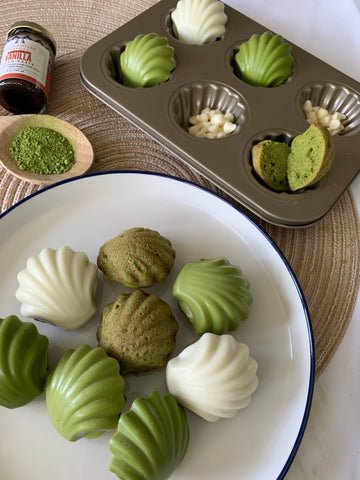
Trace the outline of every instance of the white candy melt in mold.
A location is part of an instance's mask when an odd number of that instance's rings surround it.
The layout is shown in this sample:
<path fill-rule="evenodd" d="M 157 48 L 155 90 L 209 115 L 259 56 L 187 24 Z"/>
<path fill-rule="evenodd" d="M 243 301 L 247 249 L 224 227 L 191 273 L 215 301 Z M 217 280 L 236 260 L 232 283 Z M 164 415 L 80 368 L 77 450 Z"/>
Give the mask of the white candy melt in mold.
<path fill-rule="evenodd" d="M 172 12 L 171 17 L 174 33 L 177 38 L 184 43 L 195 45 L 202 45 L 214 41 L 225 33 L 225 25 L 227 21 L 227 16 L 224 12 L 224 4 L 218 0 L 179 0 L 174 11 Z"/>
<path fill-rule="evenodd" d="M 97 266 L 89 261 L 87 255 L 83 252 L 74 252 L 69 246 L 63 246 L 56 250 L 46 248 L 42 250 L 38 256 L 29 257 L 25 269 L 19 272 L 17 276 L 19 286 L 16 292 L 16 297 L 21 303 L 21 315 L 56 325 L 66 330 L 78 328 L 89 320 L 96 310 L 94 299 L 97 285 Z"/>
<path fill-rule="evenodd" d="M 179 355 L 168 362 L 166 372 L 166 381 L 169 392 L 173 394 L 179 403 L 211 423 L 221 418 L 232 418 L 238 410 L 247 406 L 251 400 L 251 396 L 258 384 L 257 370 L 258 364 L 249 354 L 249 349 L 246 344 L 237 342 L 232 335 L 218 335 L 211 333 L 204 333 L 199 340 L 185 348 Z"/>

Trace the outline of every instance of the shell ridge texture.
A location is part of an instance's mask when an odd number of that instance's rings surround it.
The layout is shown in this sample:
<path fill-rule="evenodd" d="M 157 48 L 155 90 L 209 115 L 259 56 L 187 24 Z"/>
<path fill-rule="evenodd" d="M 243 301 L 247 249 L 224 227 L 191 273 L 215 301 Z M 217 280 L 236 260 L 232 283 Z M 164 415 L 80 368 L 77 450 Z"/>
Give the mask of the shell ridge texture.
<path fill-rule="evenodd" d="M 75 441 L 83 437 L 94 438 L 116 427 L 119 415 L 125 403 L 123 392 L 124 383 L 115 360 L 107 356 L 106 352 L 100 347 L 92 349 L 89 345 L 83 344 L 75 350 L 68 350 L 50 372 L 46 384 L 46 401 L 50 419 L 57 431 L 65 438 L 70 441 Z"/>

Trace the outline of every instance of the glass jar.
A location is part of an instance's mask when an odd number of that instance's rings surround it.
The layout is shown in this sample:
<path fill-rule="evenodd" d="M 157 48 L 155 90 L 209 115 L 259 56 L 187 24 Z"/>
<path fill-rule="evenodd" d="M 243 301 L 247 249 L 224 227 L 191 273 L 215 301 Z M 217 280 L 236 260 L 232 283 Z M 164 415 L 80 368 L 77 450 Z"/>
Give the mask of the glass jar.
<path fill-rule="evenodd" d="M 49 95 L 53 64 L 56 52 L 56 46 L 55 41 L 49 32 L 38 24 L 31 22 L 23 21 L 14 23 L 8 32 L 0 66 L 0 104 L 11 113 L 19 114 L 42 113 L 46 108 Z"/>

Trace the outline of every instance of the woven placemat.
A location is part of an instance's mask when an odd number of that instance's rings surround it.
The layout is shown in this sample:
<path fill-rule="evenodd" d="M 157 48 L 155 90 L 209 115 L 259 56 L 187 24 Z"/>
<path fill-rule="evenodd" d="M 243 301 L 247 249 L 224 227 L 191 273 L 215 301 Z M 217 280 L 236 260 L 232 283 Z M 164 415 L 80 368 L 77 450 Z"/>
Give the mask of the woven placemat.
<path fill-rule="evenodd" d="M 65 0 L 53 4 L 50 0 L 34 2 L 26 0 L 2 0 L 0 8 L 0 47 L 2 51 L 7 29 L 19 19 L 16 12 L 22 12 L 22 19 L 35 21 L 47 28 L 55 36 L 57 43 L 57 52 L 50 99 L 47 113 L 57 116 L 73 124 L 83 131 L 93 145 L 97 160 L 91 171 L 128 170 L 154 171 L 180 177 L 207 188 L 227 198 L 221 191 L 173 154 L 87 92 L 81 84 L 79 76 L 79 65 L 82 54 L 92 43 L 106 35 L 156 2 L 141 0 L 124 0 L 120 2 Z M 285 255 L 298 279 L 309 308 L 315 341 L 316 375 L 320 374 L 329 362 L 346 332 L 354 308 L 360 280 L 359 243 L 359 224 L 357 212 L 351 193 L 347 191 L 327 216 L 315 225 L 299 229 L 287 229 L 272 225 L 251 215 L 269 234 Z M 2 212 L 23 198 L 42 188 L 17 179 L 0 167 L 0 208 Z M 0 107 L 0 116 L 9 114 Z"/>

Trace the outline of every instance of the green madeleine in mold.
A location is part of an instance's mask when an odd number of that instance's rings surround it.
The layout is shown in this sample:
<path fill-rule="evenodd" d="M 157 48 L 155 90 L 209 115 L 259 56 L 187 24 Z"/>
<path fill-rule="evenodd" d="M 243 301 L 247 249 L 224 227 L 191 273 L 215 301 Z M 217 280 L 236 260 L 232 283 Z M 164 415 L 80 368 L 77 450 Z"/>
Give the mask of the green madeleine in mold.
<path fill-rule="evenodd" d="M 290 190 L 295 191 L 299 189 L 307 187 L 316 183 L 328 173 L 334 159 L 335 152 L 332 138 L 328 130 L 320 125 L 313 124 L 304 132 L 294 138 L 291 144 L 291 149 L 288 158 L 288 169 L 287 174 Z"/>
<path fill-rule="evenodd" d="M 210 260 L 202 260 L 198 262 L 185 264 L 181 269 L 173 285 L 173 295 L 182 310 L 192 323 L 199 336 L 206 332 L 210 332 L 220 335 L 228 331 L 235 331 L 239 326 L 240 322 L 248 318 L 252 297 L 249 290 L 249 281 L 243 276 L 240 268 L 231 264 L 224 256 Z"/>
<path fill-rule="evenodd" d="M 290 148 L 286 143 L 276 141 L 269 139 L 265 139 L 252 147 L 252 162 L 255 171 L 264 182 L 270 187 L 277 191 L 285 191 L 289 190 L 289 186 L 287 178 L 288 154 L 289 156 Z"/>
<path fill-rule="evenodd" d="M 44 389 L 45 377 L 48 361 L 47 355 L 49 342 L 47 337 L 39 334 L 35 325 L 29 322 L 22 322 L 16 315 L 10 315 L 4 319 L 0 319 L 0 405 L 12 409 L 22 406 L 30 402 L 42 393 Z"/>
<path fill-rule="evenodd" d="M 275 87 L 285 82 L 288 77 L 292 74 L 292 67 L 294 64 L 294 59 L 291 54 L 291 46 L 284 42 L 283 38 L 279 35 L 275 35 L 269 32 L 265 32 L 261 35 L 255 34 L 251 36 L 249 40 L 241 44 L 238 51 L 234 56 L 234 60 L 238 68 L 241 79 L 247 83 L 255 86 L 268 87 Z"/>
<path fill-rule="evenodd" d="M 187 450 L 189 441 L 189 429 L 184 408 L 178 404 L 174 396 L 170 394 L 162 395 L 155 391 L 145 398 L 139 397 L 134 401 L 129 411 L 121 415 L 117 431 L 110 441 L 109 447 L 113 457 L 110 466 L 110 471 L 117 475 L 120 480 L 167 480 L 183 459 Z"/>
<path fill-rule="evenodd" d="M 145 35 L 141 34 L 127 44 L 124 51 L 120 54 L 120 62 L 122 83 L 126 86 L 135 88 L 138 87 L 152 87 L 169 79 L 171 71 L 173 71 L 176 65 L 174 57 L 174 49 L 168 43 L 167 38 L 161 37 L 155 33 L 150 33 Z"/>
<path fill-rule="evenodd" d="M 113 358 L 109 357 L 101 347 L 93 348 L 85 344 L 80 346 L 75 350 L 68 350 L 50 372 L 46 384 L 46 400 L 49 417 L 57 431 L 66 439 L 70 441 L 75 441 L 83 437 L 90 438 L 95 438 L 101 435 L 106 431 L 116 429 L 119 415 L 125 404 L 123 395 L 124 381 L 119 372 L 119 363 Z"/>

